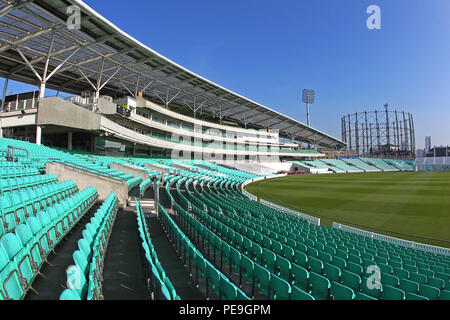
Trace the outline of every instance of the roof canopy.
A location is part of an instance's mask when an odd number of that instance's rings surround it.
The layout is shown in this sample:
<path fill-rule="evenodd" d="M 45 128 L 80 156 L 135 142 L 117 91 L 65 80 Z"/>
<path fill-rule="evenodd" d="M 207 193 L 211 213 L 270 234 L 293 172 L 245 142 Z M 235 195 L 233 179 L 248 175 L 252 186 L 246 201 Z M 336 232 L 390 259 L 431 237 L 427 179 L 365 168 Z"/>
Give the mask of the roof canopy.
<path fill-rule="evenodd" d="M 346 144 L 339 140 L 218 85 L 188 70 L 159 54 L 122 31 L 81 1 L 75 0 L 66 0 L 12 1 L 0 0 L 0 75 L 7 78 L 33 84 L 45 82 L 48 88 L 76 94 L 86 90 L 94 90 L 101 89 L 101 94 L 108 95 L 128 94 L 134 97 L 139 90 L 147 97 L 188 107 L 194 110 L 201 109 L 224 119 L 250 125 L 256 128 L 270 128 L 279 131 L 281 136 L 329 148 L 342 148 Z M 67 21 L 73 12 L 67 10 L 70 5 L 76 5 L 81 10 L 80 29 L 68 29 Z"/>

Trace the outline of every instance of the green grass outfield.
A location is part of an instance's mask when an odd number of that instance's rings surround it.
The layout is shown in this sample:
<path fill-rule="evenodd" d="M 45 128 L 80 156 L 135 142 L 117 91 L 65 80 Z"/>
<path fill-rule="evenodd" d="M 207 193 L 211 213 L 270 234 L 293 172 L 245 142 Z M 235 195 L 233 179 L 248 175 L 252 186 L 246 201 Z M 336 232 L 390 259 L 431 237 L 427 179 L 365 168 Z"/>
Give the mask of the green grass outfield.
<path fill-rule="evenodd" d="M 330 226 L 333 221 L 391 236 L 450 248 L 450 173 L 406 172 L 394 172 L 392 173 L 361 173 L 339 174 L 309 175 L 297 175 L 259 181 L 246 186 L 246 190 L 255 195 L 271 202 L 314 216 L 321 218 L 321 224 Z"/>

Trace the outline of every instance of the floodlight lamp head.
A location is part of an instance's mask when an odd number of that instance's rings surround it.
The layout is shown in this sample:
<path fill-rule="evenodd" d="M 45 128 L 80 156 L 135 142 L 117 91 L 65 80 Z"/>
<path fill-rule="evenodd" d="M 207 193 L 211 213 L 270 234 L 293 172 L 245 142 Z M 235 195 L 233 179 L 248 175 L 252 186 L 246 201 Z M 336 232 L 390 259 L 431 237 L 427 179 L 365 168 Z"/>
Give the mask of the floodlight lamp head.
<path fill-rule="evenodd" d="M 313 104 L 314 103 L 315 95 L 315 91 L 310 89 L 303 89 L 302 94 L 302 102 L 309 104 Z"/>

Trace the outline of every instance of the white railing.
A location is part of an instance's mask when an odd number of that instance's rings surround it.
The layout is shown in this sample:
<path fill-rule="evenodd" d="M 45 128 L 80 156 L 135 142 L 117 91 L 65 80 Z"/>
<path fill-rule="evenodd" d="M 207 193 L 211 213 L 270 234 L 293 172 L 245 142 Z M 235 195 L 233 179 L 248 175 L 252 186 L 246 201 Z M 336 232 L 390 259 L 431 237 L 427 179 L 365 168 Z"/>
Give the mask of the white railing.
<path fill-rule="evenodd" d="M 444 255 L 449 256 L 450 254 L 450 249 L 416 242 L 388 236 L 356 228 L 345 225 L 339 223 L 333 222 L 332 225 L 333 228 L 355 234 L 382 241 L 390 243 L 396 245 L 413 249 Z"/>
<path fill-rule="evenodd" d="M 261 199 L 260 198 L 260 202 L 265 205 L 272 208 L 282 212 L 290 214 L 301 218 L 306 220 L 312 224 L 319 226 L 320 226 L 320 218 L 318 218 L 304 214 L 294 210 L 283 207 L 265 200 Z"/>
<path fill-rule="evenodd" d="M 284 207 L 262 199 L 260 199 L 260 202 L 265 205 L 272 208 L 282 212 L 296 216 L 306 220 L 311 223 L 315 225 L 320 226 L 320 218 L 313 217 L 297 211 L 290 209 Z M 252 200 L 257 201 L 257 197 L 253 195 L 246 191 L 244 187 L 248 184 L 258 181 L 263 180 L 283 177 L 288 174 L 279 174 L 277 175 L 260 177 L 248 180 L 241 184 L 241 189 L 242 193 Z"/>
<path fill-rule="evenodd" d="M 4 109 L 3 112 L 8 112 L 24 110 L 29 109 L 37 109 L 38 99 L 36 98 L 33 99 L 25 99 L 12 101 L 5 103 Z"/>

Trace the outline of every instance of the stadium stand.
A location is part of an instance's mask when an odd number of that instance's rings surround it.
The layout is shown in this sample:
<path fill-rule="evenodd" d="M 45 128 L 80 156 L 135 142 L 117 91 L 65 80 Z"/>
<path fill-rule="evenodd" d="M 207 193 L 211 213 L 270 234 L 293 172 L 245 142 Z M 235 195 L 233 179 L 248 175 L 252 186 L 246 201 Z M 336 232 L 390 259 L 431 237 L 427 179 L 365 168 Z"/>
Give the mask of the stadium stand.
<path fill-rule="evenodd" d="M 1 151 L 5 151 L 8 144 L 29 148 L 29 157 L 37 160 L 38 170 L 29 163 L 29 174 L 2 178 L 2 189 L 2 235 L 0 242 L 2 299 L 20 299 L 24 297 L 51 249 L 95 202 L 96 192 L 92 187 L 77 193 L 77 187 L 72 181 L 58 182 L 54 176 L 44 174 L 45 162 L 56 156 L 66 161 L 129 181 L 136 177 L 108 168 L 113 163 L 132 166 L 148 174 L 148 179 L 139 180 L 139 195 L 154 189 L 154 182 L 160 181 L 168 201 L 158 203 L 157 208 L 159 220 L 170 242 L 189 270 L 195 284 L 204 286 L 205 296 L 214 299 L 332 299 L 448 299 L 450 288 L 450 257 L 399 246 L 325 226 L 316 226 L 301 218 L 266 206 L 243 195 L 240 189 L 241 183 L 259 176 L 202 160 L 173 160 L 165 158 L 120 158 L 71 153 L 8 139 L 0 139 Z M 102 276 L 103 260 L 117 212 L 118 198 L 111 193 L 87 224 L 73 256 L 76 271 L 82 274 L 80 287 L 70 287 L 61 293 L 60 299 L 102 299 Z M 137 226 L 149 289 L 156 299 L 181 299 L 159 262 L 139 199 L 135 199 Z M 322 167 L 341 165 L 345 160 L 333 161 L 300 161 L 300 165 Z M 378 267 L 381 273 L 380 282 L 369 284 L 366 269 L 374 266 Z M 26 155 L 16 154 L 16 162 L 3 161 L 5 166 L 25 160 Z M 350 163 L 365 169 L 372 167 L 368 162 L 365 168 L 358 159 Z M 166 169 L 162 173 L 154 168 Z"/>
<path fill-rule="evenodd" d="M 392 159 L 383 159 L 385 162 L 397 168 L 401 171 L 412 171 L 414 168 L 412 163 L 404 160 Z"/>
<path fill-rule="evenodd" d="M 351 166 L 353 166 L 362 170 L 364 170 L 364 172 L 377 172 L 381 171 L 377 168 L 373 166 L 371 166 L 364 162 L 360 159 L 356 158 L 350 158 L 346 159 L 339 159 L 342 161 Z"/>
<path fill-rule="evenodd" d="M 400 170 L 396 167 L 386 162 L 382 159 L 374 158 L 359 158 L 370 166 L 376 167 L 382 171 L 398 171 Z"/>

